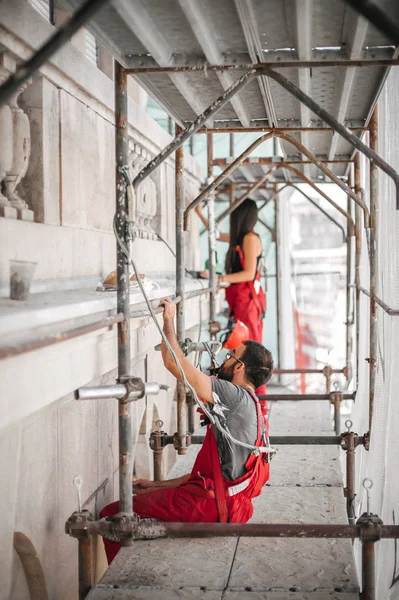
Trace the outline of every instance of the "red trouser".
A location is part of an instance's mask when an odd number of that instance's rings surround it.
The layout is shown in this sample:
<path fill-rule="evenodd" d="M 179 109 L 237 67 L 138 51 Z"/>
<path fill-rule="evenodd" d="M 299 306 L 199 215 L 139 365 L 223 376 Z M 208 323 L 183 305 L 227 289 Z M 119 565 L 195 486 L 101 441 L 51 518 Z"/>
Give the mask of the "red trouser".
<path fill-rule="evenodd" d="M 262 313 L 264 312 L 266 303 L 263 289 L 261 287 L 258 294 L 254 297 L 255 292 L 253 288 L 253 282 L 245 282 L 231 285 L 226 290 L 226 299 L 228 303 L 231 315 L 233 315 L 235 320 L 240 320 L 248 327 L 249 335 L 249 339 L 263 343 L 263 322 Z"/>
<path fill-rule="evenodd" d="M 263 344 L 263 313 L 266 307 L 266 298 L 262 287 L 254 299 L 255 292 L 253 282 L 245 282 L 231 285 L 226 290 L 226 299 L 228 303 L 231 315 L 233 315 L 235 320 L 240 320 L 247 326 L 249 333 L 249 339 Z M 263 413 L 266 417 L 268 411 L 266 401 L 260 401 Z M 255 391 L 258 394 L 266 394 L 266 385 L 263 385 Z"/>
<path fill-rule="evenodd" d="M 203 522 L 214 523 L 219 521 L 216 501 L 213 499 L 202 498 L 191 494 L 184 490 L 183 486 L 178 488 L 163 488 L 145 493 L 133 498 L 133 510 L 140 518 L 152 518 L 166 522 Z M 108 562 L 109 563 L 114 559 L 120 548 L 119 544 L 108 540 L 104 538 L 104 544 Z M 114 515 L 119 512 L 119 502 L 114 502 L 103 509 L 100 514 L 100 518 Z"/>

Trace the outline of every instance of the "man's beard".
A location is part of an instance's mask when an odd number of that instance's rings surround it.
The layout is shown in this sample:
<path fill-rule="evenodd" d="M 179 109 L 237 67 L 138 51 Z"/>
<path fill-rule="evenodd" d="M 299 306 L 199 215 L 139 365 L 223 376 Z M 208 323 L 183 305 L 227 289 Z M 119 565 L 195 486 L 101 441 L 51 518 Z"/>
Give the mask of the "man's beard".
<path fill-rule="evenodd" d="M 234 375 L 234 369 L 235 365 L 228 366 L 222 365 L 219 370 L 218 374 L 217 375 L 218 379 L 224 380 L 230 382 L 232 382 Z"/>

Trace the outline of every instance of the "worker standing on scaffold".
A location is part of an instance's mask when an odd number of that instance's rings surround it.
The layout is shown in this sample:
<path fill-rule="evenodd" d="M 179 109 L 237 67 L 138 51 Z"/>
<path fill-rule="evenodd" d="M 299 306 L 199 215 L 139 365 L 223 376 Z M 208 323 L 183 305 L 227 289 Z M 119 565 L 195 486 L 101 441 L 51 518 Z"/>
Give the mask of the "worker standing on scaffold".
<path fill-rule="evenodd" d="M 229 317 L 240 327 L 239 323 L 242 322 L 249 329 L 247 338 L 263 344 L 263 324 L 266 308 L 266 297 L 260 283 L 262 268 L 262 245 L 258 234 L 253 231 L 258 219 L 258 209 L 255 201 L 247 199 L 232 212 L 230 218 L 230 233 L 220 233 L 219 240 L 229 243 L 229 249 L 226 256 L 225 265 L 226 275 L 218 275 L 218 283 L 227 283 L 231 284 L 226 289 L 226 299 L 229 306 Z M 202 213 L 200 205 L 196 205 L 196 211 L 204 225 L 208 229 L 208 221 Z M 265 394 L 267 389 L 263 385 L 260 389 L 256 390 L 257 394 Z M 268 413 L 265 401 L 261 402 L 264 414 Z M 201 273 L 202 277 L 209 277 L 209 270 Z"/>
<path fill-rule="evenodd" d="M 138 480 L 133 482 L 133 509 L 138 518 L 150 518 L 167 522 L 221 522 L 246 523 L 253 514 L 252 499 L 260 494 L 263 487 L 269 478 L 269 448 L 267 428 L 255 390 L 268 381 L 272 374 L 273 362 L 271 353 L 256 341 L 247 341 L 226 356 L 217 377 L 209 377 L 193 366 L 185 357 L 177 340 L 174 327 L 175 306 L 169 299 L 160 301 L 163 308 L 163 331 L 182 368 L 186 379 L 219 425 L 208 423 L 205 437 L 191 473 L 173 480 L 158 481 Z M 181 373 L 166 345 L 162 342 L 162 355 L 165 366 L 178 380 L 182 381 Z M 117 543 L 104 539 L 108 562 L 112 561 L 120 547 Z M 118 513 L 120 503 L 114 502 L 103 509 L 100 514 L 102 519 Z"/>

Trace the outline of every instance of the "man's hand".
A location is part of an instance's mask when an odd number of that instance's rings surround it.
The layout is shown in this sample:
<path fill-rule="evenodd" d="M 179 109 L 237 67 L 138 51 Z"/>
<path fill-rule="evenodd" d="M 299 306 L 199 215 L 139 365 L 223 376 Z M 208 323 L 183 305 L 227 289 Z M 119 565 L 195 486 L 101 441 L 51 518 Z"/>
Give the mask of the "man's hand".
<path fill-rule="evenodd" d="M 209 279 L 209 270 L 207 269 L 204 270 L 200 272 L 200 277 L 202 278 Z"/>
<path fill-rule="evenodd" d="M 157 487 L 158 482 L 156 482 L 144 479 L 133 480 L 133 494 L 136 495 L 141 495 L 150 491 Z"/>
<path fill-rule="evenodd" d="M 176 306 L 169 298 L 165 298 L 160 301 L 159 306 L 164 306 L 163 317 L 164 322 L 168 320 L 173 320 L 175 316 L 176 310 Z"/>
<path fill-rule="evenodd" d="M 163 331 L 182 369 L 189 384 L 193 386 L 199 396 L 206 402 L 213 402 L 211 382 L 210 378 L 202 373 L 189 362 L 184 355 L 179 345 L 174 328 L 174 318 L 176 311 L 176 306 L 168 299 L 163 299 L 159 305 L 164 307 L 163 318 Z M 175 361 L 172 355 L 167 348 L 163 340 L 161 346 L 162 357 L 165 366 L 179 381 L 183 380 L 180 370 Z"/>

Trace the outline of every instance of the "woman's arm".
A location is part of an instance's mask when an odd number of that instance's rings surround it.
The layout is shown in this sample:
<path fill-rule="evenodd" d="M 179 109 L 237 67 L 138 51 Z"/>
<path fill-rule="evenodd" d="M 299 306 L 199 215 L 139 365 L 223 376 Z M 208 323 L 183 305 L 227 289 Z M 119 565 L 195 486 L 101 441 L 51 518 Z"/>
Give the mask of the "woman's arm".
<path fill-rule="evenodd" d="M 234 273 L 218 276 L 218 283 L 238 283 L 251 281 L 255 278 L 257 261 L 258 256 L 260 255 L 262 250 L 259 238 L 256 234 L 250 232 L 244 236 L 242 248 L 243 249 L 245 264 L 245 268 L 241 271 Z"/>
<path fill-rule="evenodd" d="M 208 220 L 204 215 L 200 204 L 198 204 L 195 208 L 195 210 L 206 229 L 208 229 L 208 224 L 209 224 Z M 229 233 L 219 232 L 218 242 L 219 241 L 230 243 L 230 235 Z"/>

